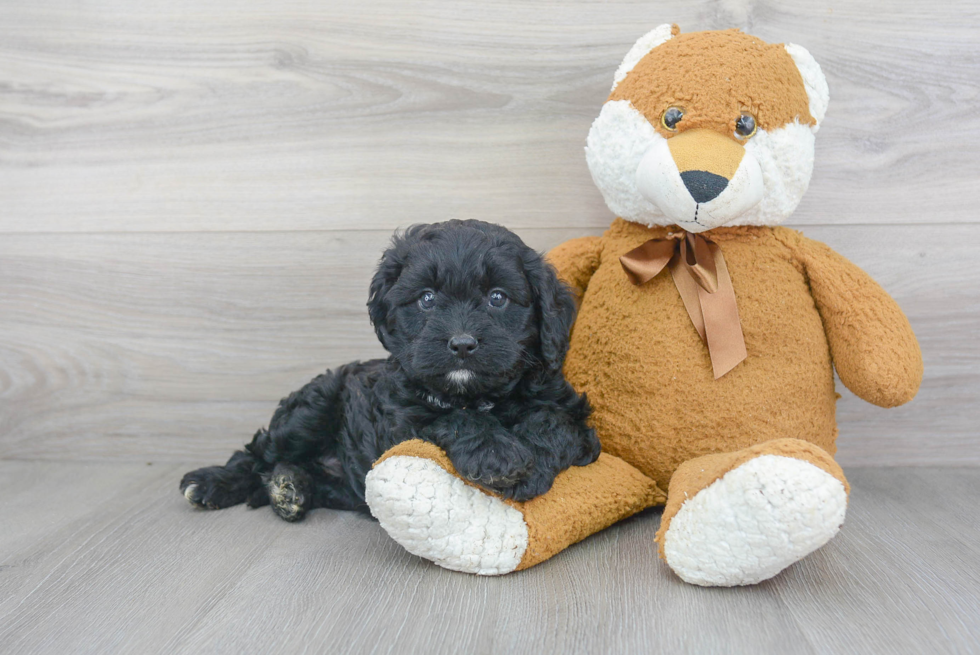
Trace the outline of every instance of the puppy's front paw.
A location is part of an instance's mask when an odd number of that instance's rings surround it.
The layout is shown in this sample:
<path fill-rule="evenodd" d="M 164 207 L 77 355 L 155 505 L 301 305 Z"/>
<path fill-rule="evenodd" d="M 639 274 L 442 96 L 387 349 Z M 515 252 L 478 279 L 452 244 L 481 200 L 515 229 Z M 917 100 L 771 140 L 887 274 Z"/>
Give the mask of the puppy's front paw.
<path fill-rule="evenodd" d="M 505 493 L 527 478 L 533 466 L 534 458 L 530 450 L 517 441 L 501 441 L 485 447 L 466 452 L 448 454 L 458 473 L 466 479 L 492 491 Z"/>
<path fill-rule="evenodd" d="M 601 444 L 593 429 L 589 428 L 583 433 L 583 441 L 581 451 L 578 457 L 572 461 L 572 465 L 577 466 L 586 466 L 595 462 L 598 458 L 601 452 Z"/>
<path fill-rule="evenodd" d="M 501 495 L 506 498 L 514 500 L 518 502 L 524 502 L 544 494 L 553 487 L 555 476 L 541 473 L 534 473 L 512 487 L 500 491 Z"/>

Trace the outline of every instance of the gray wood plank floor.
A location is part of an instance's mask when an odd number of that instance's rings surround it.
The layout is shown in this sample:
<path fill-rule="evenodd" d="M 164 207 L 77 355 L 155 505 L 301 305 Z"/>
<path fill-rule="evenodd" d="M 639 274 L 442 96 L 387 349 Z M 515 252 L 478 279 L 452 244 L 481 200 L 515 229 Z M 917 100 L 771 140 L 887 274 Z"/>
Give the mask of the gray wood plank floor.
<path fill-rule="evenodd" d="M 681 583 L 656 557 L 653 535 L 659 525 L 659 510 L 646 512 L 590 538 L 537 568 L 500 578 L 482 578 L 446 571 L 402 551 L 371 519 L 351 513 L 316 510 L 301 524 L 282 523 L 269 509 L 204 512 L 190 508 L 176 490 L 180 473 L 191 465 L 0 461 L 0 650 L 6 653 L 673 653 L 955 653 L 980 652 L 980 470 L 965 468 L 849 468 L 853 488 L 847 521 L 836 540 L 772 580 L 751 588 L 703 589 Z"/>

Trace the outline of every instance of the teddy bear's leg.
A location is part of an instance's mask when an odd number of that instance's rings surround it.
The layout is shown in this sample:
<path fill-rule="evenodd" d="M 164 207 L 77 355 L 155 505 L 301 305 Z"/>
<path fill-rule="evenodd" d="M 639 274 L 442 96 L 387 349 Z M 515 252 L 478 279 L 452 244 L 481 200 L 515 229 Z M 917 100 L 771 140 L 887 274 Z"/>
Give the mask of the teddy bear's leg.
<path fill-rule="evenodd" d="M 366 499 L 372 513 L 392 538 L 410 552 L 449 569 L 484 575 L 498 575 L 529 567 L 546 560 L 568 546 L 628 516 L 653 505 L 663 503 L 666 497 L 655 482 L 618 458 L 604 453 L 592 465 L 571 468 L 558 475 L 550 492 L 524 503 L 505 500 L 459 478 L 441 448 L 415 439 L 393 447 L 376 462 L 366 481 Z"/>
<path fill-rule="evenodd" d="M 709 455 L 690 460 L 678 467 L 669 484 L 668 500 L 657 536 L 660 555 L 681 578 L 690 583 L 708 586 L 730 586 L 752 584 L 768 579 L 826 543 L 837 533 L 845 517 L 849 487 L 841 469 L 827 452 L 812 443 L 795 439 L 779 439 L 734 452 Z"/>

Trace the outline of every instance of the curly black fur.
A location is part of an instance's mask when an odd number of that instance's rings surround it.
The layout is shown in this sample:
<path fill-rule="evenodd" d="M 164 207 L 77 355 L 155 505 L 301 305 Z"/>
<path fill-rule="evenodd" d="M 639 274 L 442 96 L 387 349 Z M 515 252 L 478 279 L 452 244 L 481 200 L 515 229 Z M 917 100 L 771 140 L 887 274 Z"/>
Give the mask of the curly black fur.
<path fill-rule="evenodd" d="M 574 300 L 547 262 L 504 227 L 477 221 L 451 221 L 412 227 L 397 236 L 382 257 L 370 286 L 369 315 L 379 338 L 391 355 L 386 359 L 350 363 L 323 374 L 281 401 L 267 429 L 260 429 L 244 450 L 234 453 L 227 464 L 190 471 L 182 478 L 180 489 L 194 506 L 217 509 L 245 502 L 254 507 L 270 504 L 285 520 L 299 520 L 310 508 L 323 507 L 367 511 L 364 495 L 366 475 L 378 457 L 398 442 L 418 437 L 442 447 L 462 477 L 503 496 L 522 501 L 547 492 L 559 472 L 572 465 L 586 465 L 597 459 L 601 445 L 587 421 L 590 411 L 587 400 L 572 389 L 561 373 L 575 310 Z"/>

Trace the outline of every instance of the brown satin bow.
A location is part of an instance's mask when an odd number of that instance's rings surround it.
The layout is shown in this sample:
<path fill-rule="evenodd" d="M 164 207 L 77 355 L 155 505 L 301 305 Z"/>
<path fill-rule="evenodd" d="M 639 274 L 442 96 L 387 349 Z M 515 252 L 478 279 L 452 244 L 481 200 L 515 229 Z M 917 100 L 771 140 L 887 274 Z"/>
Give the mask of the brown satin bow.
<path fill-rule="evenodd" d="M 627 275 L 634 285 L 641 285 L 657 276 L 665 267 L 669 267 L 673 280 L 691 319 L 703 342 L 708 348 L 715 379 L 719 379 L 747 357 L 733 286 L 719 245 L 698 234 L 681 231 L 668 234 L 666 238 L 651 239 L 620 258 L 621 263 Z"/>

